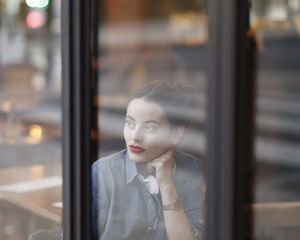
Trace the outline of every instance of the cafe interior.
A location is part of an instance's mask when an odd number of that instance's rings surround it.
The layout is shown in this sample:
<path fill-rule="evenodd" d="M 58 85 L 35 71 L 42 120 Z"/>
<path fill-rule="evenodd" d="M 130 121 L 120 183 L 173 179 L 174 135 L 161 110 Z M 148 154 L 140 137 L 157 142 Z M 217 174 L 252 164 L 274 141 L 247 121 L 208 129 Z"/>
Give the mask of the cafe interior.
<path fill-rule="evenodd" d="M 62 155 L 63 147 L 62 136 L 63 90 L 61 47 L 61 1 L 0 0 L 0 175 L 0 240 L 28 240 L 37 230 L 54 231 L 62 230 L 62 171 Z M 190 152 L 205 162 L 206 148 L 205 123 L 207 114 L 207 46 L 209 42 L 207 1 L 181 0 L 172 0 L 161 2 L 154 0 L 106 0 L 99 2 L 99 10 L 97 36 L 98 51 L 97 58 L 93 60 L 92 70 L 97 72 L 98 79 L 93 90 L 98 113 L 97 128 L 90 136 L 98 142 L 97 153 L 91 162 L 125 147 L 122 132 L 127 101 L 132 93 L 141 86 L 153 80 L 164 80 L 179 81 L 192 85 L 199 93 L 199 112 L 195 114 L 195 125 L 179 145 L 182 150 Z M 300 192 L 298 187 L 300 172 L 299 156 L 300 116 L 299 100 L 300 96 L 300 58 L 300 0 L 254 1 L 251 6 L 250 27 L 257 45 L 256 91 L 255 102 L 256 114 L 254 139 L 255 151 L 253 178 L 253 203 L 249 208 L 253 226 L 250 239 L 300 239 Z"/>

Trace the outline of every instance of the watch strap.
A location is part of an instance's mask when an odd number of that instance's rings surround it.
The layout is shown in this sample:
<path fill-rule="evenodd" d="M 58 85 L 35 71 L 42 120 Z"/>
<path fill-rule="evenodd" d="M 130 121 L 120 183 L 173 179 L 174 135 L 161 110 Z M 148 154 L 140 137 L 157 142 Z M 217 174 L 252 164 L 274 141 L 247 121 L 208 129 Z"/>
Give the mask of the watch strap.
<path fill-rule="evenodd" d="M 163 210 L 166 211 L 177 211 L 181 209 L 181 205 L 179 199 L 177 198 L 173 201 L 172 202 L 172 203 L 167 204 L 163 204 Z"/>

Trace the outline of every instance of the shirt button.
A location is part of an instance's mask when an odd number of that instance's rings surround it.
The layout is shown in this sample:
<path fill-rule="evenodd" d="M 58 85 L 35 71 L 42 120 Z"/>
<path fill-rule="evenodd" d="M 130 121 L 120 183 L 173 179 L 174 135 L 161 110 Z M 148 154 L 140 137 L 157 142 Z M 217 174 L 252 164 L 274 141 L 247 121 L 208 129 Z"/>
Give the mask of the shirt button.
<path fill-rule="evenodd" d="M 148 229 L 146 230 L 151 231 L 152 229 L 152 227 L 148 227 Z"/>

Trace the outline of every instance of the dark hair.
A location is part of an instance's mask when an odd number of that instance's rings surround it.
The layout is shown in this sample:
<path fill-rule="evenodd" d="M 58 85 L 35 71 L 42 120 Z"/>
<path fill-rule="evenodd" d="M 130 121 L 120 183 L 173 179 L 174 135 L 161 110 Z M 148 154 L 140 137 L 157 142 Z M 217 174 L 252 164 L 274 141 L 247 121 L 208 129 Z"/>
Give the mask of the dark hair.
<path fill-rule="evenodd" d="M 196 91 L 193 87 L 188 85 L 184 85 L 178 82 L 160 81 L 153 81 L 141 88 L 132 96 L 130 100 L 138 98 L 144 98 L 144 99 L 155 103 L 161 106 L 168 119 L 173 126 L 180 126 L 178 125 L 188 126 L 194 121 L 193 113 L 198 110 L 198 98 L 197 100 L 198 95 Z"/>

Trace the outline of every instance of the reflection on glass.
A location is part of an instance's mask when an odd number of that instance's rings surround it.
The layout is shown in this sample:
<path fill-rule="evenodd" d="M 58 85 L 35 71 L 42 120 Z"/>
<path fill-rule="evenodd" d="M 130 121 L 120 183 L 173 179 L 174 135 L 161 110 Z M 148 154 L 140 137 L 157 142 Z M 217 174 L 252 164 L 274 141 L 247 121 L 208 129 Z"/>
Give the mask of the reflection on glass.
<path fill-rule="evenodd" d="M 300 239 L 300 195 L 299 186 L 300 167 L 299 163 L 300 155 L 300 110 L 299 106 L 300 94 L 300 33 L 299 29 L 300 9 L 300 0 L 294 0 L 286 1 L 280 0 L 274 1 L 253 1 L 253 8 L 251 12 L 252 25 L 255 30 L 258 44 L 257 78 L 256 116 L 256 139 L 255 143 L 256 151 L 254 187 L 252 208 L 253 214 L 253 228 L 252 239 Z"/>
<path fill-rule="evenodd" d="M 0 240 L 46 239 L 52 234 L 56 234 L 61 222 L 61 205 L 57 204 L 61 202 L 61 159 L 60 88 L 61 84 L 60 41 L 59 23 L 60 19 L 60 0 L 46 1 L 15 1 L 0 1 L 0 37 L 1 41 L 0 50 L 0 157 Z"/>
<path fill-rule="evenodd" d="M 148 238 L 152 236 L 156 239 L 201 239 L 204 231 L 204 194 L 203 167 L 199 159 L 182 151 L 176 151 L 176 146 L 180 141 L 186 130 L 193 120 L 193 113 L 197 111 L 196 98 L 195 92 L 181 86 L 164 82 L 153 82 L 137 91 L 128 103 L 125 119 L 124 134 L 126 149 L 100 159 L 93 164 L 93 229 L 94 239 L 133 239 Z"/>
<path fill-rule="evenodd" d="M 173 0 L 164 2 L 150 1 L 114 1 L 99 1 L 99 18 L 98 41 L 99 50 L 97 62 L 98 72 L 98 91 L 97 101 L 99 122 L 98 126 L 99 152 L 98 160 L 93 166 L 93 183 L 94 229 L 95 239 L 123 239 L 143 239 L 151 236 L 155 239 L 172 239 L 173 233 L 185 240 L 192 236 L 199 238 L 203 235 L 204 209 L 203 203 L 205 191 L 203 172 L 203 163 L 205 151 L 204 123 L 205 119 L 206 61 L 206 44 L 208 40 L 206 8 L 203 1 L 189 1 Z M 153 87 L 152 95 L 158 91 L 158 100 L 141 93 L 141 89 L 151 88 Z M 189 104 L 182 106 L 190 98 L 196 98 L 197 106 L 192 108 Z M 187 94 L 177 90 L 178 86 L 190 86 Z M 188 126 L 183 120 L 188 116 L 193 122 Z M 166 92 L 158 90 L 165 85 Z M 156 164 L 162 164 L 164 168 L 159 168 Z M 166 100 L 168 103 L 161 103 L 161 99 Z M 163 211 L 164 204 L 168 210 Z M 170 190 L 166 192 L 163 186 Z"/>

